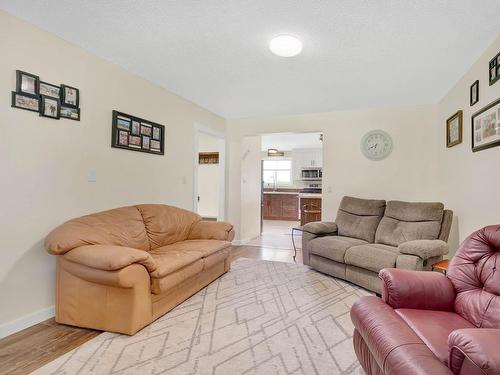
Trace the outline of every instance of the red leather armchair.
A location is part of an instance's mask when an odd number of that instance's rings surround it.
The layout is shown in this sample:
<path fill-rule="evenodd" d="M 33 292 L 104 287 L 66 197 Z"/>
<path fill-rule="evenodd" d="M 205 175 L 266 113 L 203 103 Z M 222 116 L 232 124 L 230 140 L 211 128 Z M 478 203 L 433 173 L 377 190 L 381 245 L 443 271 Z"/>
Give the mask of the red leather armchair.
<path fill-rule="evenodd" d="M 383 269 L 379 275 L 383 284 L 382 298 L 374 297 L 363 297 L 355 303 L 351 311 L 351 318 L 355 327 L 353 342 L 358 359 L 367 374 L 405 374 L 418 375 L 457 374 L 464 375 L 487 374 L 500 374 L 500 225 L 486 227 L 474 233 L 466 239 L 451 262 L 447 275 L 434 272 L 413 271 L 398 269 Z"/>

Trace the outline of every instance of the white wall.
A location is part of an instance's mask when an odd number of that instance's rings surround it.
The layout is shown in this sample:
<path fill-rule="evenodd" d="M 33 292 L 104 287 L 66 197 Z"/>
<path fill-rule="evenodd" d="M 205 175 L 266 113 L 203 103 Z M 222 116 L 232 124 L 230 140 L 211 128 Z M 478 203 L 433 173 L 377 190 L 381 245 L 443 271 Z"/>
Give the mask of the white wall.
<path fill-rule="evenodd" d="M 369 198 L 394 199 L 421 201 L 433 201 L 438 199 L 435 183 L 437 173 L 435 155 L 437 144 L 435 132 L 436 105 L 402 108 L 359 110 L 277 117 L 253 118 L 228 121 L 227 133 L 230 151 L 233 158 L 243 152 L 242 141 L 245 136 L 268 133 L 287 132 L 323 132 L 323 218 L 330 221 L 334 218 L 341 198 L 345 195 L 351 195 Z M 236 224 L 238 239 L 247 240 L 258 233 L 245 229 L 246 234 L 238 232 L 247 216 L 251 215 L 247 201 L 244 209 L 240 202 L 245 199 L 239 193 L 242 177 L 240 163 L 235 159 L 229 163 L 229 182 L 228 215 L 230 221 Z M 394 151 L 387 159 L 377 162 L 366 159 L 360 151 L 360 140 L 365 133 L 373 129 L 383 129 L 393 136 Z M 256 195 L 253 191 L 251 201 L 256 201 Z"/>
<path fill-rule="evenodd" d="M 50 230 L 69 218 L 114 207 L 140 203 L 165 203 L 191 209 L 193 202 L 193 167 L 194 163 L 193 124 L 197 122 L 223 132 L 225 128 L 225 120 L 194 104 L 89 53 L 4 12 L 0 12 L 0 122 L 0 169 L 2 176 L 0 200 L 0 236 L 2 243 L 0 254 L 0 324 L 49 307 L 54 304 L 54 290 L 55 258 L 46 253 L 43 246 L 44 238 Z M 81 122 L 43 118 L 32 112 L 11 108 L 11 91 L 15 90 L 15 69 L 36 73 L 45 81 L 56 84 L 63 83 L 79 88 L 81 96 Z M 153 155 L 110 148 L 111 114 L 113 108 L 166 125 L 166 156 Z M 87 172 L 93 168 L 97 173 L 97 183 L 87 183 Z"/>
<path fill-rule="evenodd" d="M 219 182 L 220 170 L 223 166 L 220 164 L 198 164 L 198 195 L 200 199 L 197 206 L 197 210 L 200 215 L 204 217 L 218 217 L 219 205 Z M 219 138 L 200 132 L 198 138 L 199 143 L 198 148 L 198 152 L 219 152 Z"/>
<path fill-rule="evenodd" d="M 488 81 L 488 63 L 500 50 L 500 36 L 484 53 L 463 77 L 438 104 L 438 119 L 435 128 L 439 142 L 436 158 L 439 170 L 436 186 L 440 194 L 440 199 L 453 209 L 456 217 L 451 238 L 451 243 L 453 250 L 473 231 L 489 224 L 500 224 L 500 147 L 493 148 L 473 153 L 471 149 L 471 115 L 500 97 L 500 81 L 490 87 Z M 458 111 L 463 109 L 463 143 L 451 148 L 446 148 L 446 119 Z M 479 79 L 479 95 L 480 101 L 471 108 L 469 102 L 469 87 Z"/>

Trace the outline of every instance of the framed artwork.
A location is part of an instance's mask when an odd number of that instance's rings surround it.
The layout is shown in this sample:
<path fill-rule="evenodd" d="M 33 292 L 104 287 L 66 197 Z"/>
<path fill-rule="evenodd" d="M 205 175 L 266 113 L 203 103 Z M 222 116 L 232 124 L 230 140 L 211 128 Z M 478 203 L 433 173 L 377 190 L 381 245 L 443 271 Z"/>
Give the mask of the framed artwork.
<path fill-rule="evenodd" d="M 489 84 L 490 86 L 497 82 L 500 77 L 500 51 L 494 58 L 490 60 L 489 65 Z"/>
<path fill-rule="evenodd" d="M 463 124 L 463 112 L 459 109 L 454 115 L 447 119 L 446 124 L 446 146 L 449 148 L 462 143 Z"/>
<path fill-rule="evenodd" d="M 164 155 L 165 147 L 165 126 L 143 119 L 114 110 L 112 118 L 112 134 L 111 147 L 162 155 Z"/>
<path fill-rule="evenodd" d="M 60 98 L 60 93 L 61 89 L 60 87 L 46 82 L 40 81 L 40 85 L 39 94 L 42 95 L 52 97 L 58 99 Z"/>
<path fill-rule="evenodd" d="M 472 151 L 475 152 L 500 145 L 500 99 L 497 100 L 489 104 L 471 116 L 472 143 Z"/>
<path fill-rule="evenodd" d="M 20 70 L 16 70 L 16 92 L 24 95 L 38 98 L 40 85 L 40 80 L 38 76 Z"/>
<path fill-rule="evenodd" d="M 60 117 L 69 119 L 77 121 L 80 121 L 80 109 L 76 108 L 61 106 L 60 109 Z"/>
<path fill-rule="evenodd" d="M 470 106 L 472 106 L 478 102 L 479 100 L 479 80 L 476 80 L 470 87 Z"/>
<path fill-rule="evenodd" d="M 12 100 L 11 107 L 13 107 L 31 111 L 35 112 L 39 112 L 39 99 L 31 96 L 28 96 L 14 92 L 12 92 Z"/>
<path fill-rule="evenodd" d="M 66 107 L 78 108 L 79 106 L 79 90 L 76 88 L 65 85 L 61 85 L 61 105 L 62 105 Z"/>
<path fill-rule="evenodd" d="M 40 116 L 47 117 L 55 119 L 59 119 L 60 117 L 60 100 L 58 99 L 47 96 L 41 96 L 40 103 Z"/>

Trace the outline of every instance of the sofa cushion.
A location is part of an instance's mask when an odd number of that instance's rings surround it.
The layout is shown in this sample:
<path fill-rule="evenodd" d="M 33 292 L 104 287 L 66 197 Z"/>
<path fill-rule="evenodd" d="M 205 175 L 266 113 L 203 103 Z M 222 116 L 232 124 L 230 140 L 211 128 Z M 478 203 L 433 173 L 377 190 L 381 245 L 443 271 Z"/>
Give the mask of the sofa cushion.
<path fill-rule="evenodd" d="M 433 240 L 438 239 L 440 232 L 444 209 L 443 203 L 415 203 L 396 201 L 388 201 L 384 216 L 380 222 L 376 231 L 375 242 L 393 246 L 397 246 L 404 242 L 415 240 Z"/>
<path fill-rule="evenodd" d="M 396 261 L 399 254 L 397 248 L 381 244 L 366 244 L 364 245 L 355 246 L 348 249 L 345 254 L 345 263 L 351 265 L 370 270 L 377 273 L 384 268 L 394 268 L 396 265 Z"/>
<path fill-rule="evenodd" d="M 156 204 L 144 204 L 136 206 L 142 216 L 149 240 L 151 250 L 167 245 L 182 241 L 187 239 L 192 226 L 202 218 L 199 215 L 190 211 L 171 206 Z"/>
<path fill-rule="evenodd" d="M 474 327 L 471 323 L 464 319 L 459 315 L 453 312 L 427 310 L 407 309 L 397 309 L 396 312 L 431 350 L 441 362 L 447 365 L 449 354 L 448 337 L 451 332 L 457 329 Z"/>
<path fill-rule="evenodd" d="M 384 213 L 385 207 L 385 201 L 381 200 L 360 199 L 346 196 L 342 200 L 340 204 L 336 219 L 336 223 L 338 227 L 338 235 L 343 236 L 356 238 L 373 243 L 377 227 Z"/>
<path fill-rule="evenodd" d="M 160 278 L 152 277 L 151 280 L 151 290 L 153 294 L 160 294 L 166 292 L 172 288 L 188 279 L 193 277 L 200 273 L 203 269 L 204 265 L 204 259 L 199 259 L 195 261 Z"/>
<path fill-rule="evenodd" d="M 150 250 L 149 241 L 141 214 L 135 206 L 113 209 L 84 216 L 70 220 L 56 228 L 45 238 L 45 247 L 49 253 L 58 255 L 63 254 L 77 247 L 88 245 L 106 245 L 123 246 L 143 250 Z"/>
<path fill-rule="evenodd" d="M 315 254 L 344 264 L 344 258 L 346 250 L 353 246 L 358 245 L 366 244 L 366 241 L 354 238 L 341 236 L 325 236 L 323 237 L 318 237 L 314 239 L 309 242 L 309 249 L 310 253 Z"/>

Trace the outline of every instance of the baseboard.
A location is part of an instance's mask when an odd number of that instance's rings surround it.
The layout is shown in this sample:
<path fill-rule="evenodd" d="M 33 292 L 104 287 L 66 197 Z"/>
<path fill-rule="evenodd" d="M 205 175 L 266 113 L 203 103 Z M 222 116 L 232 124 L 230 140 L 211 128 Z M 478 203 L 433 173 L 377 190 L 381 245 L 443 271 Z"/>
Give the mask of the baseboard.
<path fill-rule="evenodd" d="M 50 306 L 50 307 L 34 312 L 12 321 L 4 323 L 0 325 L 0 339 L 22 330 L 36 324 L 51 318 L 55 316 L 55 306 Z"/>
<path fill-rule="evenodd" d="M 239 246 L 245 245 L 246 244 L 252 240 L 250 239 L 246 239 L 244 240 L 234 240 L 232 241 L 232 245 Z"/>

